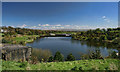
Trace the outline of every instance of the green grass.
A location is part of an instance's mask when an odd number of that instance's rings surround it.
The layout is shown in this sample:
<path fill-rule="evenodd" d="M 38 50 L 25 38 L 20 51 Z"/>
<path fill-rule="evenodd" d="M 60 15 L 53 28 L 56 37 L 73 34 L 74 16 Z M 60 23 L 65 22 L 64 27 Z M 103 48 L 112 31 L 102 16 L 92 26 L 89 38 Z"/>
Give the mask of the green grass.
<path fill-rule="evenodd" d="M 38 37 L 38 35 L 25 35 L 27 36 L 17 37 L 13 38 L 13 42 L 14 41 L 17 43 L 21 42 L 21 41 L 26 43 L 34 41 L 34 38 Z M 29 38 L 30 36 L 30 40 Z"/>
<path fill-rule="evenodd" d="M 50 62 L 42 63 L 34 64 L 30 64 L 26 62 L 21 63 L 19 62 L 5 61 L 4 60 L 2 66 L 3 70 L 70 70 L 72 69 L 79 70 L 80 67 L 82 70 L 93 70 L 91 69 L 100 70 L 118 70 L 120 66 L 120 60 L 114 59 L 97 60 L 92 60 L 92 59 L 90 60 L 83 60 L 73 61 L 59 62 Z"/>

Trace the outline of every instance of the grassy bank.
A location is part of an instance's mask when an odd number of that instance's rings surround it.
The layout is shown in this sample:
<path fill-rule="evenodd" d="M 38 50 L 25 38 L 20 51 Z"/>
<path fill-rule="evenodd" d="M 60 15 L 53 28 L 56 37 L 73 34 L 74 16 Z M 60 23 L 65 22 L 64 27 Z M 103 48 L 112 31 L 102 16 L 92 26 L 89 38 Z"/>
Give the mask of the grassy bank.
<path fill-rule="evenodd" d="M 27 62 L 22 62 L 24 63 L 19 62 L 7 61 L 3 61 L 2 65 L 2 69 L 5 70 L 94 70 L 92 69 L 97 70 L 118 70 L 120 66 L 120 60 L 115 59 L 111 59 L 99 60 L 101 59 L 97 60 L 92 60 L 93 59 L 89 60 L 83 60 L 73 61 L 59 62 L 54 62 L 40 63 L 33 65 L 35 64 L 30 64 Z"/>
<path fill-rule="evenodd" d="M 21 42 L 21 41 L 26 43 L 31 42 L 35 41 L 33 40 L 40 36 L 36 35 L 24 35 L 26 36 L 18 37 L 13 38 L 13 42 L 14 41 L 18 43 Z"/>
<path fill-rule="evenodd" d="M 23 45 L 29 42 L 33 42 L 37 37 L 41 37 L 38 35 L 16 35 L 16 37 L 3 37 L 4 41 L 3 42 L 10 44 L 23 44 Z"/>

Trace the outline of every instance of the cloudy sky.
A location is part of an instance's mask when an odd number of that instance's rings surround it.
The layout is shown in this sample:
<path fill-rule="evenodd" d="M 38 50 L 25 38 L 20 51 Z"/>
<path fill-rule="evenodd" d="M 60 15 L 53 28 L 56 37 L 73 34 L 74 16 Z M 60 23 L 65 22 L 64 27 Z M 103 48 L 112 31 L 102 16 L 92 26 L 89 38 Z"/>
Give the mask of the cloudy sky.
<path fill-rule="evenodd" d="M 113 28 L 118 27 L 118 3 L 116 2 L 3 2 L 2 11 L 2 16 L 3 14 L 2 21 L 3 26 L 9 26 L 25 28 L 40 29 L 87 29 L 104 28 L 112 27 Z"/>

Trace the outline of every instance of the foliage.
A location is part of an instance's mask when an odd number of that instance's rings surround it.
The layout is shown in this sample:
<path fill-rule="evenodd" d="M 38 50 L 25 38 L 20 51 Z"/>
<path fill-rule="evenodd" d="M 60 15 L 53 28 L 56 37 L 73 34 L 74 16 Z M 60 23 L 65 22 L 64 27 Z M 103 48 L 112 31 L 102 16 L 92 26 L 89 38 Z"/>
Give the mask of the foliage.
<path fill-rule="evenodd" d="M 63 61 L 64 59 L 63 55 L 58 51 L 55 53 L 54 60 L 57 61 Z"/>
<path fill-rule="evenodd" d="M 50 58 L 49 56 L 48 62 L 53 62 L 54 61 L 54 57 L 52 55 Z"/>
<path fill-rule="evenodd" d="M 82 59 L 103 59 L 102 54 L 101 56 L 100 50 L 96 50 L 92 52 L 91 51 L 88 55 L 86 54 L 82 55 L 81 58 Z"/>
<path fill-rule="evenodd" d="M 68 55 L 66 59 L 66 61 L 74 61 L 75 59 L 75 58 L 72 54 L 72 53 Z"/>
<path fill-rule="evenodd" d="M 9 41 L 3 38 L 2 41 L 2 43 L 9 43 Z"/>
<path fill-rule="evenodd" d="M 119 58 L 119 54 L 118 56 L 116 51 L 114 51 L 108 56 L 111 58 Z"/>
<path fill-rule="evenodd" d="M 114 29 L 108 28 L 107 30 L 103 29 L 98 29 L 100 28 L 93 30 L 89 30 L 85 32 L 86 31 L 82 32 L 82 31 L 77 33 L 71 36 L 75 39 L 82 40 L 92 40 L 103 41 L 112 40 L 116 38 L 116 37 L 120 37 L 120 32 L 119 28 L 112 28 Z"/>
<path fill-rule="evenodd" d="M 37 60 L 40 62 L 47 62 L 52 53 L 50 52 L 52 51 L 45 49 L 47 50 L 33 48 L 32 53 L 32 55 L 31 59 L 33 62 L 34 64 L 34 60 L 36 64 Z"/>
<path fill-rule="evenodd" d="M 89 55 L 90 59 L 98 59 L 102 58 L 102 56 L 100 52 L 100 50 L 95 50 L 95 52 L 93 52 Z"/>

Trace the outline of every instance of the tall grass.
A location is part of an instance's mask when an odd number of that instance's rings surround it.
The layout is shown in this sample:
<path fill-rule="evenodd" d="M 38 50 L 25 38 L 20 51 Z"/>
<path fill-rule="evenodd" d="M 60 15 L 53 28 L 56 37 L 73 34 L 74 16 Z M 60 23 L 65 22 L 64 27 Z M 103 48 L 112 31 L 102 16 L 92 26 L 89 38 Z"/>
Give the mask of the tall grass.
<path fill-rule="evenodd" d="M 47 62 L 50 56 L 52 56 L 52 54 L 50 50 L 46 49 L 45 50 L 41 49 L 33 48 L 32 50 L 32 54 L 31 59 L 32 61 L 41 62 Z"/>

